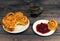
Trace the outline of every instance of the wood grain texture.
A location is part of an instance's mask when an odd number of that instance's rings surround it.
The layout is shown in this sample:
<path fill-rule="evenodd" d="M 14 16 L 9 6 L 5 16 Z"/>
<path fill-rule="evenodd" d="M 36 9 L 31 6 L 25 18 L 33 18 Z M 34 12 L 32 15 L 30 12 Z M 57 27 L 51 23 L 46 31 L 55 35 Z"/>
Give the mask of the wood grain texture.
<path fill-rule="evenodd" d="M 16 40 L 21 41 L 57 41 L 58 40 L 59 41 L 60 33 L 60 14 L 59 9 L 58 11 L 54 12 L 56 11 L 50 12 L 52 11 L 47 12 L 47 11 L 42 13 L 41 15 L 35 18 L 30 17 L 30 15 L 26 13 L 24 14 L 27 15 L 29 19 L 31 24 L 30 25 L 28 29 L 22 33 L 16 34 L 10 34 L 4 31 L 2 27 L 2 23 L 1 25 L 2 21 L 1 23 L 3 17 L 5 16 L 8 11 L 6 11 L 0 12 L 3 14 L 0 14 L 0 35 L 2 38 L 0 39 L 5 39 L 7 40 L 8 39 L 8 41 L 10 37 L 11 39 L 13 41 L 18 41 Z M 54 18 L 56 21 L 57 19 L 57 21 L 59 25 L 57 30 L 52 36 L 46 37 L 39 36 L 33 32 L 32 27 L 34 22 L 41 19 L 51 20 L 49 19 Z M 9 38 L 6 39 L 5 36 L 6 37 L 8 37 L 9 36 Z M 11 11 L 10 9 L 9 11 Z M 1 40 L 3 41 L 5 40 L 3 40 Z M 17 8 L 17 10 L 18 10 L 18 9 Z M 58 14 L 57 15 L 57 13 L 58 13 Z"/>
<path fill-rule="evenodd" d="M 60 0 L 12 0 L 14 1 L 10 0 L 4 0 L 6 1 L 0 0 L 0 41 L 60 41 Z M 7 32 L 3 30 L 2 23 L 2 18 L 9 12 L 11 11 L 16 12 L 16 11 L 20 11 L 24 13 L 29 19 L 30 20 L 30 24 L 29 28 L 25 31 L 21 33 L 17 34 L 13 34 L 7 33 Z M 44 19 L 48 20 L 52 19 L 52 18 L 56 20 L 57 20 L 58 24 L 58 28 L 56 32 L 52 35 L 47 37 L 43 37 L 38 35 L 33 32 L 32 27 L 34 22 L 38 20 Z M 31 5 L 34 4 L 39 5 L 39 6 L 44 8 L 44 10 L 42 14 L 35 18 L 30 17 L 30 13 L 31 14 L 29 10 L 30 6 Z"/>

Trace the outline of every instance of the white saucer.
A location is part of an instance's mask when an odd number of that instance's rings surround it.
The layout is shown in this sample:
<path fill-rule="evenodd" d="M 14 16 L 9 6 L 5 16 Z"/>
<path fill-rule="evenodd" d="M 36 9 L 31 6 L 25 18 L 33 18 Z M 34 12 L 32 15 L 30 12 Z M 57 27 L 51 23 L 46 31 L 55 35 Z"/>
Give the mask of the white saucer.
<path fill-rule="evenodd" d="M 24 31 L 29 27 L 30 21 L 28 19 L 28 24 L 24 26 L 20 25 L 16 25 L 15 30 L 11 32 L 12 31 L 7 31 L 3 25 L 3 29 L 9 33 L 20 33 Z"/>
<path fill-rule="evenodd" d="M 33 31 L 37 34 L 43 36 L 48 36 L 52 35 L 55 31 L 56 30 L 51 30 L 50 32 L 43 34 L 39 32 L 36 31 L 36 28 L 37 24 L 44 23 L 48 23 L 50 21 L 46 20 L 40 20 L 36 21 L 33 25 Z"/>

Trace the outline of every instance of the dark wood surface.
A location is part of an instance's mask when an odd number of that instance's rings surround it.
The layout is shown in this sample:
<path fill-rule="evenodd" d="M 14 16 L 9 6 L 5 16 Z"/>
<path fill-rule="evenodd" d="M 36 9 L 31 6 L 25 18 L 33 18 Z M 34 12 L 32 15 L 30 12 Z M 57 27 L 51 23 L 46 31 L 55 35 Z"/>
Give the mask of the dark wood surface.
<path fill-rule="evenodd" d="M 59 6 L 60 2 L 59 0 L 36 0 L 38 1 L 34 0 L 19 0 L 21 1 L 17 0 L 12 0 L 14 1 L 8 0 L 10 1 L 6 0 L 6 1 L 1 0 L 0 3 L 0 41 L 60 41 L 60 4 Z M 13 12 L 19 11 L 24 12 L 24 14 L 28 17 L 30 21 L 30 25 L 28 29 L 22 33 L 16 34 L 10 34 L 6 32 L 3 30 L 1 21 L 4 16 L 9 12 L 11 11 L 15 11 Z M 34 33 L 32 29 L 32 26 L 34 22 L 41 19 L 45 19 L 49 20 L 52 19 L 53 17 L 56 21 L 57 19 L 58 25 L 59 25 L 57 30 L 53 35 L 46 37 L 39 36 Z M 29 6 L 33 4 L 31 3 L 36 3 L 36 5 L 38 5 L 44 8 L 44 9 L 43 13 L 39 16 L 35 18 L 30 17 L 31 12 L 30 14 L 29 10 Z"/>

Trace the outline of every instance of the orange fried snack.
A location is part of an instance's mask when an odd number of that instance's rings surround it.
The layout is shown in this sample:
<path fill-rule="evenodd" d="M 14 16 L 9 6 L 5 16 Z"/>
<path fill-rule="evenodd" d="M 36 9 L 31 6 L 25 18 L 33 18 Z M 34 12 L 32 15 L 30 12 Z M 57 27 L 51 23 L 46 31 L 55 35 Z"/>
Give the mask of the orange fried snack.
<path fill-rule="evenodd" d="M 16 22 L 15 23 L 16 19 L 14 17 L 14 13 L 13 12 L 9 12 L 2 20 L 2 23 L 5 28 L 9 31 L 13 31 L 14 30 L 14 26 Z"/>
<path fill-rule="evenodd" d="M 21 25 L 27 25 L 28 23 L 28 18 L 25 16 L 24 16 L 22 12 L 18 12 L 14 13 L 13 12 L 9 12 L 2 20 L 2 23 L 5 28 L 9 31 L 14 31 L 15 27 L 15 25 L 18 25 L 16 24 Z"/>
<path fill-rule="evenodd" d="M 51 30 L 56 30 L 58 26 L 58 25 L 57 21 L 53 19 L 54 20 L 50 20 L 48 23 L 48 28 Z"/>
<path fill-rule="evenodd" d="M 24 25 L 28 24 L 28 18 L 26 16 L 22 16 L 24 17 L 20 20 L 19 21 L 19 22 Z M 22 22 L 20 22 L 20 21 L 21 21 Z"/>
<path fill-rule="evenodd" d="M 18 24 L 22 25 L 26 25 L 28 22 L 28 18 L 25 16 L 24 16 L 22 12 L 16 12 L 15 15 L 17 23 Z"/>
<path fill-rule="evenodd" d="M 23 13 L 21 12 L 16 12 L 14 16 L 18 19 L 19 17 L 19 19 L 23 18 Z"/>

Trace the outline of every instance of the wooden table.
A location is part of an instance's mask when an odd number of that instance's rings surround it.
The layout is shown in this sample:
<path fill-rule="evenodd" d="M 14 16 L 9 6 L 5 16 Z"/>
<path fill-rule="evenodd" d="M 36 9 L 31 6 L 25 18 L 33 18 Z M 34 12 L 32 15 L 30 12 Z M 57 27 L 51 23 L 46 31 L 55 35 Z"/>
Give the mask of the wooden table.
<path fill-rule="evenodd" d="M 0 4 L 0 41 L 60 41 L 60 5 L 59 5 L 59 0 L 58 1 L 53 0 L 53 1 L 52 0 L 50 1 L 50 0 L 47 1 L 47 0 L 44 1 L 37 1 L 37 2 L 35 1 L 34 2 L 36 2 L 37 5 L 39 5 L 44 8 L 44 12 L 39 16 L 35 18 L 30 17 L 30 15 L 31 13 L 28 10 L 30 5 L 31 5 L 30 3 L 33 3 L 33 1 L 31 0 L 30 2 L 29 0 L 24 1 L 25 2 L 24 4 L 22 4 L 23 3 L 23 1 L 22 2 L 18 0 L 18 1 L 14 0 L 13 1 L 0 1 L 2 3 Z M 22 33 L 19 33 L 19 34 L 10 34 L 6 32 L 3 30 L 1 21 L 3 17 L 6 15 L 6 13 L 10 12 L 10 11 L 21 11 L 21 12 L 24 12 L 24 14 L 29 18 L 30 21 L 30 25 L 28 29 Z M 58 30 L 52 35 L 47 37 L 42 37 L 42 36 L 39 36 L 35 34 L 32 29 L 32 26 L 34 22 L 41 19 L 47 19 L 47 20 L 50 20 L 51 19 L 54 18 L 55 20 L 57 20 L 59 26 L 58 27 Z M 52 2 L 51 2 L 52 1 Z M 27 3 L 26 3 L 27 2 Z M 50 2 L 50 3 L 49 2 Z M 53 3 L 54 2 L 54 3 Z"/>

